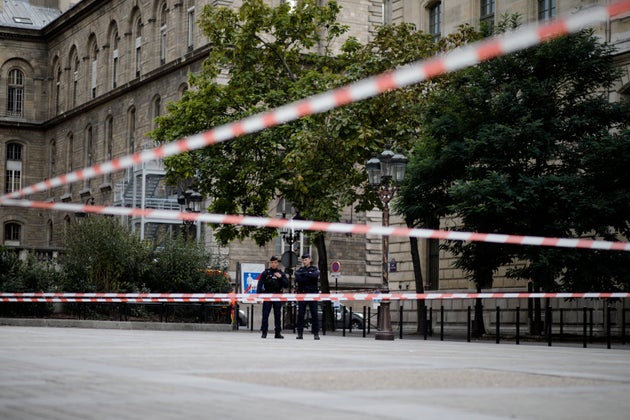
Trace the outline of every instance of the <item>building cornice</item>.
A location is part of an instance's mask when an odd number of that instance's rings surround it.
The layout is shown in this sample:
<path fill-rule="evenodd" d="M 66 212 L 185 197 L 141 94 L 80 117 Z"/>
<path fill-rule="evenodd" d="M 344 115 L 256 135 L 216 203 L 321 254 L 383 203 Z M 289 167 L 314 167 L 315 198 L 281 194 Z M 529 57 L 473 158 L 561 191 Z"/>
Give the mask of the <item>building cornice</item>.
<path fill-rule="evenodd" d="M 162 66 L 157 69 L 121 85 L 94 99 L 78 106 L 69 111 L 60 114 L 46 121 L 39 123 L 0 119 L 0 128 L 6 128 L 44 130 L 49 129 L 79 115 L 114 101 L 118 98 L 123 96 L 141 87 L 180 69 L 195 63 L 203 61 L 208 55 L 210 49 L 210 45 L 206 45 Z"/>
<path fill-rule="evenodd" d="M 68 28 L 85 20 L 86 17 L 93 15 L 100 15 L 97 11 L 113 0 L 82 0 L 45 27 L 41 31 L 44 38 L 49 39 L 57 36 Z"/>

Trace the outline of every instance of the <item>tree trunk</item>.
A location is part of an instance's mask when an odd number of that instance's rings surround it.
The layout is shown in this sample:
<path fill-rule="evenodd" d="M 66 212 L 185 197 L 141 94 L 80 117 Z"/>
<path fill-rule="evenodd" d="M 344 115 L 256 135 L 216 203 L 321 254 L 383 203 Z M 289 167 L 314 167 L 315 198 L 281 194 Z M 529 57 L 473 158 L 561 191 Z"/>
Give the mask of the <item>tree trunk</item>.
<path fill-rule="evenodd" d="M 530 333 L 533 335 L 541 335 L 543 331 L 542 310 L 541 302 L 540 298 L 534 298 L 534 318 L 531 324 L 530 329 Z M 534 292 L 537 293 L 541 290 L 535 279 L 534 284 Z"/>
<path fill-rule="evenodd" d="M 424 293 L 423 278 L 421 268 L 421 261 L 418 246 L 418 239 L 415 237 L 409 237 L 415 283 L 416 293 Z M 417 333 L 421 334 L 424 332 L 426 320 L 424 315 L 426 308 L 426 300 L 417 300 Z"/>
<path fill-rule="evenodd" d="M 318 267 L 320 271 L 320 291 L 323 293 L 330 293 L 330 286 L 328 276 L 328 265 L 327 250 L 325 242 L 325 234 L 317 234 L 314 239 L 314 243 L 318 254 Z M 326 301 L 322 303 L 323 317 L 322 323 L 324 324 L 326 330 L 331 331 L 334 329 L 334 322 L 332 305 L 330 301 Z"/>
<path fill-rule="evenodd" d="M 472 336 L 477 338 L 481 337 L 486 333 L 484 321 L 483 316 L 483 301 L 481 298 L 477 298 L 475 304 L 475 315 L 473 323 L 473 327 Z M 477 293 L 481 293 L 481 287 L 477 286 Z"/>

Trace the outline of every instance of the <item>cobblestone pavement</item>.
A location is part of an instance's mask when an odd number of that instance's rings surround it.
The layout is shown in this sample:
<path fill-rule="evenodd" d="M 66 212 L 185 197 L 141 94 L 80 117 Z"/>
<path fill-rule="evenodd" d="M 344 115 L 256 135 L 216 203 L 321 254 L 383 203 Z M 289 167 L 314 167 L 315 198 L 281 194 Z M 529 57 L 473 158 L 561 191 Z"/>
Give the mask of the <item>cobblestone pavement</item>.
<path fill-rule="evenodd" d="M 628 419 L 630 409 L 630 352 L 627 346 L 618 349 L 588 348 L 534 344 L 509 344 L 427 341 L 412 339 L 387 341 L 327 334 L 318 342 L 307 336 L 301 341 L 288 331 L 284 340 L 262 339 L 256 331 L 167 331 L 9 326 L 0 326 L 0 418 L 5 419 L 201 419 L 436 419 L 483 419 L 506 418 L 529 419 Z"/>

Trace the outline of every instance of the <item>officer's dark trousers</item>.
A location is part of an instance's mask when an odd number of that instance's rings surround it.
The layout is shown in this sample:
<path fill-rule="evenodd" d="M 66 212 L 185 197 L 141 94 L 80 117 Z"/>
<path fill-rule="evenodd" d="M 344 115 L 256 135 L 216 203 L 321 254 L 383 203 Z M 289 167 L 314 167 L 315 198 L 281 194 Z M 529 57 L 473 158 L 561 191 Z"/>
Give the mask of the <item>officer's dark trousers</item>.
<path fill-rule="evenodd" d="M 281 302 L 277 302 L 265 301 L 262 307 L 262 317 L 261 332 L 268 332 L 268 322 L 269 316 L 273 306 L 274 316 L 275 332 L 280 333 L 282 329 L 281 326 Z"/>
<path fill-rule="evenodd" d="M 308 305 L 310 309 L 312 327 L 312 331 L 314 334 L 319 332 L 319 321 L 317 311 L 317 301 L 299 301 L 298 306 L 297 329 L 301 331 L 304 327 L 304 321 L 305 317 L 306 307 Z"/>

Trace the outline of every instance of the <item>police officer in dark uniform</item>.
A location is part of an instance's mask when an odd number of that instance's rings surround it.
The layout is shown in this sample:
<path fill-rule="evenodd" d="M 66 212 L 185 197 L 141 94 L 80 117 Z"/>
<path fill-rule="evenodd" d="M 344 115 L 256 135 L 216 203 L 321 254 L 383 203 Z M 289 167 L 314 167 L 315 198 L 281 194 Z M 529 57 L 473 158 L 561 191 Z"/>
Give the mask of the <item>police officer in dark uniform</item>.
<path fill-rule="evenodd" d="M 285 273 L 278 269 L 278 257 L 272 256 L 270 259 L 269 267 L 262 272 L 257 287 L 257 293 L 282 293 L 282 289 L 288 287 L 289 283 Z M 261 338 L 266 338 L 268 329 L 268 321 L 272 306 L 274 312 L 275 334 L 274 338 L 279 339 L 285 338 L 281 334 L 281 301 L 264 301 L 262 308 L 262 320 L 261 329 L 262 333 Z"/>
<path fill-rule="evenodd" d="M 295 279 L 298 293 L 319 293 L 318 282 L 320 274 L 318 267 L 311 264 L 311 258 L 310 254 L 306 253 L 302 255 L 303 265 L 297 270 Z M 318 334 L 319 330 L 319 323 L 317 311 L 318 301 L 298 301 L 297 335 L 296 339 L 303 339 L 304 321 L 307 303 L 310 309 L 312 328 L 315 341 L 320 339 Z"/>

